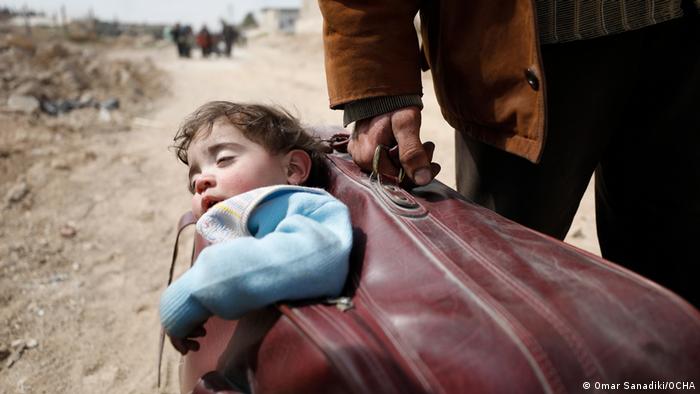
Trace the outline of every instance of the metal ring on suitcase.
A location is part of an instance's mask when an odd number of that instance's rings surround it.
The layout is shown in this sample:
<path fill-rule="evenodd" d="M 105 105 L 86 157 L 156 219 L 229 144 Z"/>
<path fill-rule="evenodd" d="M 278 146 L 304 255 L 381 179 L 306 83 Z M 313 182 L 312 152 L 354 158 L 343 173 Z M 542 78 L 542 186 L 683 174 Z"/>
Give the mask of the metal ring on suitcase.
<path fill-rule="evenodd" d="M 388 154 L 392 148 L 382 144 L 379 144 L 376 148 L 373 158 L 372 165 L 372 173 L 369 177 L 377 177 L 379 174 L 379 166 L 381 155 L 382 150 L 386 150 Z M 399 184 L 404 181 L 405 173 L 403 167 L 399 166 L 398 183 Z"/>

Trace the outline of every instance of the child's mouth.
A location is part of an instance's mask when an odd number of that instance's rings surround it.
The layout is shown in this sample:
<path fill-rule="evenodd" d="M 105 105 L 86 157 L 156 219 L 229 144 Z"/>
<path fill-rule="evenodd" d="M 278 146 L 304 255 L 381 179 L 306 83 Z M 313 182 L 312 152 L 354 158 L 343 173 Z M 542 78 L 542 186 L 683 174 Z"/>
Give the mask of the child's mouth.
<path fill-rule="evenodd" d="M 202 202 L 203 211 L 206 212 L 212 207 L 218 203 L 219 201 L 220 200 L 212 199 L 204 199 Z"/>

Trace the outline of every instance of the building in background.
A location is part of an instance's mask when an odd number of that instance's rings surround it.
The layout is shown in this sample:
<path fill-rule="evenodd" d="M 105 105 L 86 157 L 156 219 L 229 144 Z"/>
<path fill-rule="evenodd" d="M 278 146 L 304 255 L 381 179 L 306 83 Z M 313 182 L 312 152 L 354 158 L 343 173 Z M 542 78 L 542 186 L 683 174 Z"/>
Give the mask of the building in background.
<path fill-rule="evenodd" d="M 282 33 L 291 34 L 295 32 L 295 26 L 300 14 L 300 10 L 297 8 L 280 8 L 266 7 L 261 10 L 260 28 L 265 32 L 273 34 L 276 33 Z"/>

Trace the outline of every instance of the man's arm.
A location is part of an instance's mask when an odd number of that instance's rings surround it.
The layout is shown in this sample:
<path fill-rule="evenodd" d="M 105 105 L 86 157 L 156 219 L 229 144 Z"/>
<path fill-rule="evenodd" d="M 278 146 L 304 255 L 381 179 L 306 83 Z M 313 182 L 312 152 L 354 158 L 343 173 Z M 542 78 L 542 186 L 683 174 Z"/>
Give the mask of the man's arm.
<path fill-rule="evenodd" d="M 341 109 L 345 103 L 372 97 L 421 94 L 420 62 L 421 57 L 413 20 L 419 9 L 419 2 L 415 0 L 393 0 L 377 1 L 355 0 L 319 0 L 319 5 L 324 18 L 324 47 L 326 72 L 331 108 Z"/>
<path fill-rule="evenodd" d="M 331 108 L 348 110 L 346 121 L 357 121 L 348 149 L 354 160 L 362 168 L 370 171 L 376 145 L 399 145 L 399 160 L 409 178 L 419 185 L 427 184 L 439 171 L 439 165 L 432 163 L 432 143 L 423 144 L 420 140 L 420 102 L 396 103 L 397 100 L 410 100 L 421 95 L 420 66 L 421 57 L 413 21 L 419 9 L 419 1 L 397 0 L 380 2 L 355 0 L 344 1 L 330 0 L 318 0 L 324 19 L 324 42 L 326 71 Z M 399 170 L 384 159 L 382 171 L 396 174 Z M 383 106 L 386 112 L 380 112 Z"/>

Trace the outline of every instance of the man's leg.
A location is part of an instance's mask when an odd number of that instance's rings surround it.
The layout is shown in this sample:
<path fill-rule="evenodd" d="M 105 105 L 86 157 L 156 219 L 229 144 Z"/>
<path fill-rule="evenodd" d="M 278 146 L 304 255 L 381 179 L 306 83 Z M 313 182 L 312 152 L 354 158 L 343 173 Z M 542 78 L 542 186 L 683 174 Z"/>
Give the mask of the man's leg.
<path fill-rule="evenodd" d="M 456 133 L 457 183 L 459 191 L 468 198 L 526 226 L 560 239 L 565 237 L 592 174 L 612 134 L 620 125 L 620 114 L 629 94 L 628 75 L 631 63 L 626 48 L 626 34 L 591 40 L 543 46 L 542 50 L 547 87 L 548 123 L 547 137 L 543 155 L 538 165 Z"/>
<path fill-rule="evenodd" d="M 640 70 L 635 89 L 630 91 L 629 106 L 625 113 L 629 122 L 613 140 L 596 171 L 596 204 L 598 235 L 604 257 L 629 268 L 675 291 L 695 305 L 700 307 L 700 287 L 695 276 L 691 274 L 700 261 L 700 109 L 700 21 L 685 18 L 640 30 L 636 36 L 644 52 L 637 66 Z"/>

